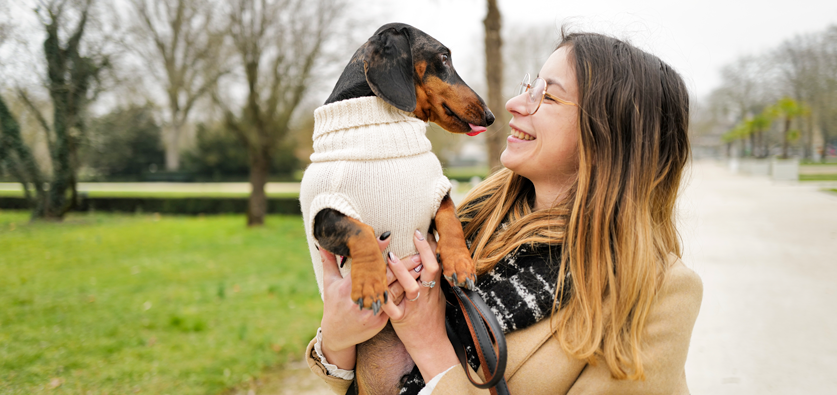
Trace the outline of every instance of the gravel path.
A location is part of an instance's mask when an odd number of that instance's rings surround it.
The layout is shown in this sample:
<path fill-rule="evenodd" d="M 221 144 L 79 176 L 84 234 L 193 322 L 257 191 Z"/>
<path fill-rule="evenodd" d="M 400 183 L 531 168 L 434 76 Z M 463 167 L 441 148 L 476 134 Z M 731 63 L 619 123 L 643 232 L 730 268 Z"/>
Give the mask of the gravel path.
<path fill-rule="evenodd" d="M 680 205 L 681 230 L 686 248 L 684 262 L 702 277 L 704 284 L 704 299 L 694 332 L 686 368 L 692 394 L 837 394 L 837 195 L 808 184 L 772 182 L 765 177 L 751 177 L 732 174 L 713 162 L 698 162 L 694 167 L 690 183 Z"/>

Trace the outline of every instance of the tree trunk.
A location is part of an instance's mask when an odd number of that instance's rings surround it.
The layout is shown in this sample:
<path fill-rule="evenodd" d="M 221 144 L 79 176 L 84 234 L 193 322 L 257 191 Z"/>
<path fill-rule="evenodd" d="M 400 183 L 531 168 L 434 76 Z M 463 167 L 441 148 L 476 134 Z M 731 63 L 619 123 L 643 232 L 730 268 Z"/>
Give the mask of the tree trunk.
<path fill-rule="evenodd" d="M 164 128 L 165 134 L 165 167 L 167 171 L 175 171 L 179 170 L 179 166 L 180 150 L 179 143 L 182 126 L 177 124 L 170 124 Z"/>
<path fill-rule="evenodd" d="M 250 153 L 250 176 L 251 192 L 248 203 L 247 222 L 247 226 L 263 226 L 267 212 L 267 199 L 265 190 L 265 186 L 268 178 L 271 159 L 269 151 L 266 147 L 261 146 L 251 148 Z"/>
<path fill-rule="evenodd" d="M 487 0 L 488 11 L 484 21 L 485 31 L 485 50 L 486 76 L 488 91 L 488 105 L 495 116 L 495 123 L 488 128 L 487 138 L 488 164 L 491 170 L 501 167 L 500 158 L 501 152 L 505 146 L 506 135 L 504 131 L 507 123 L 507 115 L 504 109 L 505 101 L 503 94 L 503 65 L 501 27 L 501 14 L 495 0 Z"/>
<path fill-rule="evenodd" d="M 751 132 L 749 136 L 749 141 L 750 149 L 749 156 L 755 158 L 756 156 L 756 143 L 755 136 L 756 132 Z"/>
<path fill-rule="evenodd" d="M 788 148 L 789 144 L 788 140 L 791 120 L 790 117 L 787 117 L 785 123 L 783 134 L 782 157 L 782 159 L 787 159 L 788 157 Z"/>

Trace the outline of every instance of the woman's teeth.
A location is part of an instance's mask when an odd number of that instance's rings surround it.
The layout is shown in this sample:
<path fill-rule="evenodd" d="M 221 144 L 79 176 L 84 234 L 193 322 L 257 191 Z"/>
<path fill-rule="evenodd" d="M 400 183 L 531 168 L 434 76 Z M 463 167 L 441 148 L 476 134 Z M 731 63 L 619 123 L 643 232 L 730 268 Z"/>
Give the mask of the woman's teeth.
<path fill-rule="evenodd" d="M 532 140 L 536 139 L 532 136 L 522 132 L 512 129 L 511 131 L 511 135 L 519 139 L 526 140 Z"/>

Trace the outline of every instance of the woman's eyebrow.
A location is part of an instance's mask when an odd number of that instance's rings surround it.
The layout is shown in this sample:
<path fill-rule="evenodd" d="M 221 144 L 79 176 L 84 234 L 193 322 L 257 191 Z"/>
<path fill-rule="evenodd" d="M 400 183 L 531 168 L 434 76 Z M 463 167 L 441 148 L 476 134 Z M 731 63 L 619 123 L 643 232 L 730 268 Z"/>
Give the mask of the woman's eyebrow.
<path fill-rule="evenodd" d="M 563 86 L 559 81 L 552 78 L 542 78 L 546 81 L 547 85 L 557 85 L 560 89 L 566 93 L 567 93 L 566 89 Z M 537 78 L 541 78 L 538 73 L 536 77 Z"/>

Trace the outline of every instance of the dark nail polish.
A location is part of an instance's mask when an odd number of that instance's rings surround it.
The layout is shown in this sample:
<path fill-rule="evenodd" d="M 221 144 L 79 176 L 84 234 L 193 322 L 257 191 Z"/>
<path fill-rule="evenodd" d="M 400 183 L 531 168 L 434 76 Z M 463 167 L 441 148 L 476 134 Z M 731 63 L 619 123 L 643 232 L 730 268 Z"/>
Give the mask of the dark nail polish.
<path fill-rule="evenodd" d="M 315 246 L 315 248 L 319 251 L 320 250 L 319 246 Z"/>
<path fill-rule="evenodd" d="M 379 240 L 384 241 L 388 239 L 391 235 L 391 232 L 389 231 L 387 231 L 380 235 Z"/>
<path fill-rule="evenodd" d="M 346 257 L 345 256 L 341 256 L 339 265 L 341 269 L 344 265 L 346 261 Z"/>
<path fill-rule="evenodd" d="M 390 260 L 394 263 L 394 262 L 398 262 L 398 258 L 396 257 L 392 251 L 390 251 L 388 255 Z"/>

